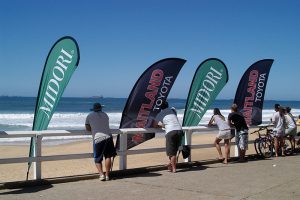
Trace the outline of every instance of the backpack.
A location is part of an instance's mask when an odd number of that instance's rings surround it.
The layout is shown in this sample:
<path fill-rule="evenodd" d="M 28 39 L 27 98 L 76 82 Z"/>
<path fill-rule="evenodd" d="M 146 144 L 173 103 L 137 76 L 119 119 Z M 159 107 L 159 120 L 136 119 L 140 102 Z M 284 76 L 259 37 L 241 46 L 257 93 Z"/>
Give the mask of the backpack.
<path fill-rule="evenodd" d="M 184 159 L 185 159 L 189 157 L 190 155 L 191 149 L 189 145 L 183 145 L 179 147 L 179 150 L 177 158 L 177 160 L 181 151 L 183 158 Z"/>

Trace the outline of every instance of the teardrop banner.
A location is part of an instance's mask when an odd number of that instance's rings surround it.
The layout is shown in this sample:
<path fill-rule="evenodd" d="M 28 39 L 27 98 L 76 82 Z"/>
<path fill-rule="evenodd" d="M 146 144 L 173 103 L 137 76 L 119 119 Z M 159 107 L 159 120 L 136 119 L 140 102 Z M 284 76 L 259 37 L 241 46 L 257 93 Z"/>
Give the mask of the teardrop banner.
<path fill-rule="evenodd" d="M 198 67 L 195 73 L 193 80 L 191 84 L 190 89 L 187 100 L 183 121 L 183 126 L 197 126 L 205 113 L 212 103 L 213 103 L 217 96 L 226 84 L 228 81 L 228 71 L 226 66 L 221 60 L 214 58 L 210 58 L 201 63 Z"/>
<path fill-rule="evenodd" d="M 210 106 L 213 103 L 217 96 L 226 84 L 228 81 L 228 71 L 226 65 L 220 60 L 216 58 L 209 58 L 201 63 L 198 67 L 194 75 L 193 81 L 192 81 L 189 92 L 185 109 L 183 120 L 183 126 L 198 126 L 203 116 Z M 181 140 L 181 146 L 185 146 L 185 136 L 183 136 Z"/>
<path fill-rule="evenodd" d="M 150 128 L 155 117 L 160 110 L 161 103 L 166 100 L 171 89 L 182 67 L 186 61 L 182 59 L 176 58 L 168 58 L 159 61 L 150 66 L 140 77 L 134 86 L 130 94 L 122 114 L 120 128 Z M 155 133 L 140 133 L 138 134 L 128 134 L 127 148 L 129 149 L 150 139 L 155 137 Z M 116 146 L 119 148 L 119 137 L 118 137 Z"/>
<path fill-rule="evenodd" d="M 80 57 L 79 47 L 75 39 L 69 36 L 66 36 L 59 39 L 52 47 L 47 57 L 41 79 L 38 93 L 37 98 L 34 117 L 32 130 L 36 131 L 41 130 L 46 130 L 59 101 L 66 87 L 70 80 L 73 73 L 76 69 L 79 63 Z M 32 157 L 34 153 L 35 143 L 31 137 L 29 157 Z M 28 165 L 27 180 L 28 178 L 28 174 L 31 164 L 29 161 Z"/>
<path fill-rule="evenodd" d="M 262 112 L 266 87 L 269 75 L 270 70 L 274 60 L 272 59 L 265 59 L 257 62 L 250 66 L 246 71 L 242 77 L 239 83 L 235 96 L 234 103 L 238 105 L 238 110 L 243 114 L 248 125 L 258 125 L 262 123 Z"/>

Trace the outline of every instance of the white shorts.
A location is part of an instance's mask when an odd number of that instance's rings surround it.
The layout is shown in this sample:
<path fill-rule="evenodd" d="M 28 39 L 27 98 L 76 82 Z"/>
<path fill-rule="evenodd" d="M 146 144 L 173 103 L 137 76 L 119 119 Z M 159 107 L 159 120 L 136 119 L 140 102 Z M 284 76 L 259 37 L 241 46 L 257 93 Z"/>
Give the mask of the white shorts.
<path fill-rule="evenodd" d="M 219 130 L 219 132 L 217 136 L 218 139 L 230 139 L 231 137 L 231 130 Z"/>
<path fill-rule="evenodd" d="M 289 128 L 285 130 L 285 134 L 287 135 L 296 136 L 297 134 L 297 128 Z"/>

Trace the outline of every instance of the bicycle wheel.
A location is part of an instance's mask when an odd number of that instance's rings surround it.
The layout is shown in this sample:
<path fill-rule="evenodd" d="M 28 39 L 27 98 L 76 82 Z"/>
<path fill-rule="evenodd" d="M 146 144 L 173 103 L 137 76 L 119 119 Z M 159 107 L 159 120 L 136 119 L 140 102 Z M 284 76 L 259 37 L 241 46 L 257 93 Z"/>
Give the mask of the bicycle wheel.
<path fill-rule="evenodd" d="M 261 154 L 260 154 L 258 145 L 261 139 L 262 138 L 257 138 L 254 140 L 254 144 L 255 150 L 258 156 L 261 156 Z"/>
<path fill-rule="evenodd" d="M 287 138 L 286 137 L 284 147 L 284 151 L 285 155 L 287 155 L 288 156 L 293 154 L 292 145 L 291 140 Z"/>
<path fill-rule="evenodd" d="M 258 148 L 261 156 L 265 158 L 270 158 L 273 154 L 273 146 L 271 142 L 272 141 L 270 141 L 266 138 L 261 138 L 261 139 L 258 144 Z"/>

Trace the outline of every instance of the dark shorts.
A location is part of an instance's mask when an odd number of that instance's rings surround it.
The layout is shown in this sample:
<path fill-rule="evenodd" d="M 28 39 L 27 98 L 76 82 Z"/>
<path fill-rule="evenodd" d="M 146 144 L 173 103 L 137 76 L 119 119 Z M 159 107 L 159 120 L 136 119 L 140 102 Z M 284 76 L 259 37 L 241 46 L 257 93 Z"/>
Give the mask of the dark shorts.
<path fill-rule="evenodd" d="M 94 144 L 94 159 L 95 163 L 101 163 L 103 159 L 103 155 L 106 159 L 107 158 L 113 157 L 117 155 L 116 152 L 113 141 L 112 137 L 109 137 L 111 138 L 102 141 L 98 143 Z"/>
<path fill-rule="evenodd" d="M 177 154 L 178 149 L 180 145 L 181 139 L 181 138 L 183 135 L 183 131 L 179 130 L 181 131 L 177 130 L 179 131 L 172 131 L 167 133 L 166 136 L 166 152 L 167 156 L 176 156 Z"/>

